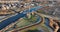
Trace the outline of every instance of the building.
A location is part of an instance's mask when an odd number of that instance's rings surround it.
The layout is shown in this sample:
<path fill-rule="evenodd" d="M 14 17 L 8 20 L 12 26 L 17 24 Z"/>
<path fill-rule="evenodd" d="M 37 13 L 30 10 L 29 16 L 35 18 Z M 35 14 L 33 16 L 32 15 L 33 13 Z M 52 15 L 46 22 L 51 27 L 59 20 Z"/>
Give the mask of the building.
<path fill-rule="evenodd" d="M 8 3 L 13 2 L 11 3 L 18 2 L 20 1 L 16 0 L 0 0 L 0 3 Z"/>

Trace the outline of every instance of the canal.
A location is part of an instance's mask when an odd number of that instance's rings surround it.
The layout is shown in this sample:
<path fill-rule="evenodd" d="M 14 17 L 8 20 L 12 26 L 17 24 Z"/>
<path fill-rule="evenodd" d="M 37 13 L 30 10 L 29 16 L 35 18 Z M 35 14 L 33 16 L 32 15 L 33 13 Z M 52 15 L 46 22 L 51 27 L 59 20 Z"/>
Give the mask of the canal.
<path fill-rule="evenodd" d="M 25 11 L 24 11 L 21 13 L 19 13 L 15 16 L 9 18 L 1 22 L 0 23 L 0 30 L 4 28 L 10 24 L 15 22 L 19 19 L 25 16 L 27 12 L 27 11 L 31 12 L 36 11 L 41 8 L 43 8 L 41 6 L 37 6 L 37 7 L 32 8 L 29 10 L 29 9 Z"/>

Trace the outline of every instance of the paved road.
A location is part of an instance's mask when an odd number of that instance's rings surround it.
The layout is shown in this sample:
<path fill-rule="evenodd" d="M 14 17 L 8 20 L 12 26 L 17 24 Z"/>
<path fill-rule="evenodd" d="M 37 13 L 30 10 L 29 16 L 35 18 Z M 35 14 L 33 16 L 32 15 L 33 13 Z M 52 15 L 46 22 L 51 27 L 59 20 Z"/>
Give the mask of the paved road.
<path fill-rule="evenodd" d="M 23 17 L 28 13 L 26 12 L 31 12 L 36 11 L 41 8 L 43 7 L 40 6 L 36 6 L 38 7 L 31 8 L 29 11 L 29 9 L 24 11 L 21 13 L 19 13 L 15 16 L 9 18 L 5 20 L 0 23 L 0 30 L 4 28 L 10 24 L 13 23 L 19 19 Z"/>

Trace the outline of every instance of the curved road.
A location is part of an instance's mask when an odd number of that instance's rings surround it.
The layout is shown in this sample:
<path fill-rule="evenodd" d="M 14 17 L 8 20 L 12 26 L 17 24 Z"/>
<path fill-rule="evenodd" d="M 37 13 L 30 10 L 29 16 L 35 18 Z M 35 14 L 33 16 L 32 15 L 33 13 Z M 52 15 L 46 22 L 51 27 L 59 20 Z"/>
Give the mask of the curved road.
<path fill-rule="evenodd" d="M 0 23 L 0 30 L 4 28 L 10 24 L 13 23 L 19 19 L 23 17 L 29 12 L 37 11 L 39 9 L 43 7 L 40 6 L 36 6 L 38 7 L 31 8 L 29 11 L 29 9 L 24 11 L 21 13 L 19 13 L 15 16 L 9 18 L 1 22 Z"/>

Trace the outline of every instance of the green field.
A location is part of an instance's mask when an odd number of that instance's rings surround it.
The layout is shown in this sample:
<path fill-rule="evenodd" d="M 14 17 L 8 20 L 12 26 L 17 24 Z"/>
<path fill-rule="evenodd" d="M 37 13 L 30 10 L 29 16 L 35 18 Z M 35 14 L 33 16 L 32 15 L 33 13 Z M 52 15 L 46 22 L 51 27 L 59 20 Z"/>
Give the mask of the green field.
<path fill-rule="evenodd" d="M 12 27 L 7 30 L 8 31 L 15 29 L 20 28 L 33 24 L 37 22 L 37 20 L 38 16 L 34 15 L 30 15 L 30 19 L 29 16 L 25 17 L 24 16 L 21 20 L 17 21 L 17 23 Z"/>

